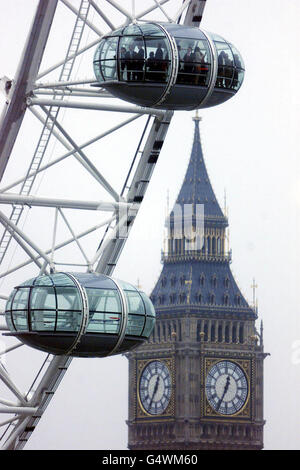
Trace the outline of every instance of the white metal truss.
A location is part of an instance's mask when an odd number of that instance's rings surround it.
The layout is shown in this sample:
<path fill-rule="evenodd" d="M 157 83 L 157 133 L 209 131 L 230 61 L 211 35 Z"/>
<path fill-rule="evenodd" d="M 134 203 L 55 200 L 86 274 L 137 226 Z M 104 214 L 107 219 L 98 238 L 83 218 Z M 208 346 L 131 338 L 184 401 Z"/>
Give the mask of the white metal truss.
<path fill-rule="evenodd" d="M 7 100 L 0 122 L 0 177 L 2 184 L 0 191 L 0 223 L 3 229 L 0 245 L 1 281 L 9 290 L 0 294 L 1 302 L 7 301 L 10 287 L 28 278 L 28 271 L 33 276 L 67 268 L 112 274 L 140 208 L 166 136 L 174 112 L 127 105 L 113 97 L 103 89 L 89 86 L 96 81 L 91 73 L 86 77 L 79 66 L 86 56 L 92 57 L 93 50 L 104 34 L 130 22 L 156 20 L 199 26 L 205 4 L 205 0 L 146 0 L 142 2 L 114 0 L 40 0 L 15 79 L 3 77 L 0 84 Z M 37 374 L 33 372 L 33 381 L 26 392 L 21 391 L 1 360 L 8 354 L 17 354 L 19 348 L 34 351 L 6 336 L 7 347 L 0 353 L 0 376 L 5 391 L 0 400 L 0 412 L 8 415 L 0 424 L 3 430 L 0 436 L 2 449 L 22 449 L 39 421 L 71 362 L 72 357 L 45 355 Z M 29 137 L 34 149 L 25 173 L 12 178 L 10 162 L 22 162 L 17 138 L 28 116 L 34 120 L 34 126 L 40 129 L 37 138 Z M 135 143 L 132 157 L 123 163 L 123 150 L 121 146 L 112 152 L 120 155 L 113 161 L 110 155 L 101 154 L 98 146 L 107 136 L 112 139 L 127 128 L 132 132 L 133 125 L 139 130 L 133 132 Z M 51 45 L 51 35 L 57 15 L 65 14 L 70 23 L 70 36 L 63 55 L 57 53 L 58 61 L 53 64 L 53 56 L 44 57 Z M 80 135 L 79 126 L 68 113 L 93 112 L 92 118 L 109 125 L 96 135 Z M 70 197 L 60 196 L 56 178 L 61 177 L 61 165 L 73 161 L 79 176 L 72 189 Z M 114 164 L 124 169 L 122 182 L 107 175 L 109 164 L 114 170 Z M 82 222 L 79 230 L 75 222 L 84 218 L 83 213 L 98 214 L 92 224 Z M 43 244 L 41 233 L 36 234 L 32 227 L 39 227 L 39 216 L 41 232 L 45 223 L 48 239 Z M 94 252 L 85 241 L 90 235 L 94 237 Z M 64 190 L 73 178 L 73 173 L 66 173 Z M 0 329 L 5 335 L 8 329 L 2 322 Z M 85 191 L 91 187 L 92 198 L 88 198 Z M 70 258 L 69 251 L 70 246 L 75 247 Z M 59 234 L 58 225 L 65 227 Z"/>

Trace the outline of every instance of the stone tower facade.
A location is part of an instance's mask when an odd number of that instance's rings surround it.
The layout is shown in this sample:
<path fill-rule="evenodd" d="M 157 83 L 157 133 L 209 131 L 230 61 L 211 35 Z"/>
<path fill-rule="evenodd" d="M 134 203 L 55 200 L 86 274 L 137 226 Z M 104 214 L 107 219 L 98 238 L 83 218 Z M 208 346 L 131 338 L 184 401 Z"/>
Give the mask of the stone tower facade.
<path fill-rule="evenodd" d="M 199 124 L 200 118 L 196 117 L 192 152 L 183 183 L 174 207 L 167 221 L 168 230 L 167 249 L 162 255 L 163 268 L 151 295 L 157 316 L 155 328 L 148 342 L 129 353 L 129 390 L 128 447 L 133 450 L 144 449 L 174 449 L 181 450 L 198 449 L 262 449 L 264 420 L 263 411 L 263 367 L 264 353 L 262 324 L 258 333 L 255 325 L 257 318 L 256 308 L 248 304 L 237 285 L 230 268 L 231 254 L 226 248 L 226 232 L 228 222 L 217 201 L 208 176 L 201 146 Z"/>

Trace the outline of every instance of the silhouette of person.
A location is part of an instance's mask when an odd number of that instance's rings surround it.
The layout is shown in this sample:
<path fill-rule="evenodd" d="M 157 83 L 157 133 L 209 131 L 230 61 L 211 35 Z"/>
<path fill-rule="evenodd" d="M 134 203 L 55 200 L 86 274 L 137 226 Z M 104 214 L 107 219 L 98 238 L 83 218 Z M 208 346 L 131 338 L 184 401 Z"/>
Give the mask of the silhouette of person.
<path fill-rule="evenodd" d="M 156 66 L 156 70 L 161 71 L 163 70 L 163 54 L 162 43 L 158 43 L 158 47 L 155 53 Z M 163 79 L 163 74 L 159 74 L 158 72 L 156 81 L 162 81 Z"/>
<path fill-rule="evenodd" d="M 192 74 L 194 71 L 194 63 L 193 65 L 194 59 L 194 55 L 192 52 L 192 48 L 189 46 L 185 55 L 184 56 L 183 60 L 184 62 L 184 73 L 187 74 Z M 187 82 L 191 83 L 193 78 L 186 75 L 184 81 Z"/>
<path fill-rule="evenodd" d="M 136 57 L 137 57 L 137 63 L 136 70 L 137 68 L 136 76 L 136 80 L 137 80 L 141 81 L 143 78 L 143 73 L 144 61 L 145 53 L 143 48 L 143 44 L 139 41 L 137 44 L 138 50 Z"/>
<path fill-rule="evenodd" d="M 136 65 L 137 54 L 134 49 L 135 49 L 135 47 L 134 43 L 131 43 L 129 47 L 129 51 L 126 52 L 125 57 L 125 62 L 127 70 L 127 81 L 131 81 L 135 79 L 135 75 Z"/>
<path fill-rule="evenodd" d="M 155 56 L 153 51 L 151 51 L 147 60 L 146 65 L 148 70 L 147 75 L 147 79 L 153 81 L 157 80 L 156 79 L 156 73 L 155 75 L 156 65 Z"/>

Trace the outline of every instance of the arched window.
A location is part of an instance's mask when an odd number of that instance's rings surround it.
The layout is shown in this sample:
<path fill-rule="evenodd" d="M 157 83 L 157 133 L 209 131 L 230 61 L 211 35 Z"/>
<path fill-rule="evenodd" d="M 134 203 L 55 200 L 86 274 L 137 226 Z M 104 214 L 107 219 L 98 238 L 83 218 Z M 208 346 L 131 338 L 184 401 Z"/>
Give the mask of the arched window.
<path fill-rule="evenodd" d="M 223 340 L 222 329 L 222 325 L 219 325 L 218 328 L 218 342 L 222 342 Z"/>
<path fill-rule="evenodd" d="M 217 254 L 221 254 L 221 240 L 219 236 L 217 239 Z"/>
<path fill-rule="evenodd" d="M 211 341 L 214 342 L 215 340 L 215 324 L 213 323 L 211 327 Z"/>
<path fill-rule="evenodd" d="M 226 325 L 225 328 L 225 342 L 228 343 L 229 343 L 229 325 Z"/>
<path fill-rule="evenodd" d="M 233 325 L 232 332 L 232 342 L 235 343 L 237 342 L 237 330 L 236 325 Z"/>
<path fill-rule="evenodd" d="M 240 325 L 239 332 L 239 343 L 243 343 L 244 341 L 244 326 L 242 325 Z"/>
<path fill-rule="evenodd" d="M 224 305 L 228 306 L 229 304 L 229 298 L 228 294 L 224 294 Z"/>
<path fill-rule="evenodd" d="M 205 281 L 205 277 L 204 274 L 201 274 L 199 280 L 200 285 L 203 286 L 204 286 Z"/>
<path fill-rule="evenodd" d="M 229 279 L 227 276 L 224 281 L 224 284 L 227 289 L 229 286 Z"/>
<path fill-rule="evenodd" d="M 212 286 L 215 288 L 217 285 L 217 278 L 215 274 L 214 274 L 212 278 Z"/>
<path fill-rule="evenodd" d="M 206 254 L 210 255 L 209 254 L 211 253 L 211 241 L 210 236 L 208 236 L 206 242 Z"/>

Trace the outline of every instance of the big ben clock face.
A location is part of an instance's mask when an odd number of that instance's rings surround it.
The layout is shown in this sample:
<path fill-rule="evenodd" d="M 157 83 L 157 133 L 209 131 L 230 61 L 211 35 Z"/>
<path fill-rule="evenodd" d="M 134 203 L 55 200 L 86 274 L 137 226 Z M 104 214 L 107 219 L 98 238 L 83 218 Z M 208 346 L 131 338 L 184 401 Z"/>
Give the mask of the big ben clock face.
<path fill-rule="evenodd" d="M 215 363 L 210 369 L 207 374 L 205 388 L 207 399 L 213 409 L 218 413 L 222 415 L 233 415 L 237 413 L 242 409 L 246 402 L 248 397 L 248 381 L 244 372 L 240 366 L 233 362 L 225 360 Z"/>
<path fill-rule="evenodd" d="M 139 397 L 142 406 L 147 413 L 151 415 L 160 415 L 165 411 L 169 403 L 171 395 L 171 377 L 170 372 L 165 363 L 157 360 L 155 360 L 147 364 L 143 371 L 142 371 L 139 383 Z"/>

